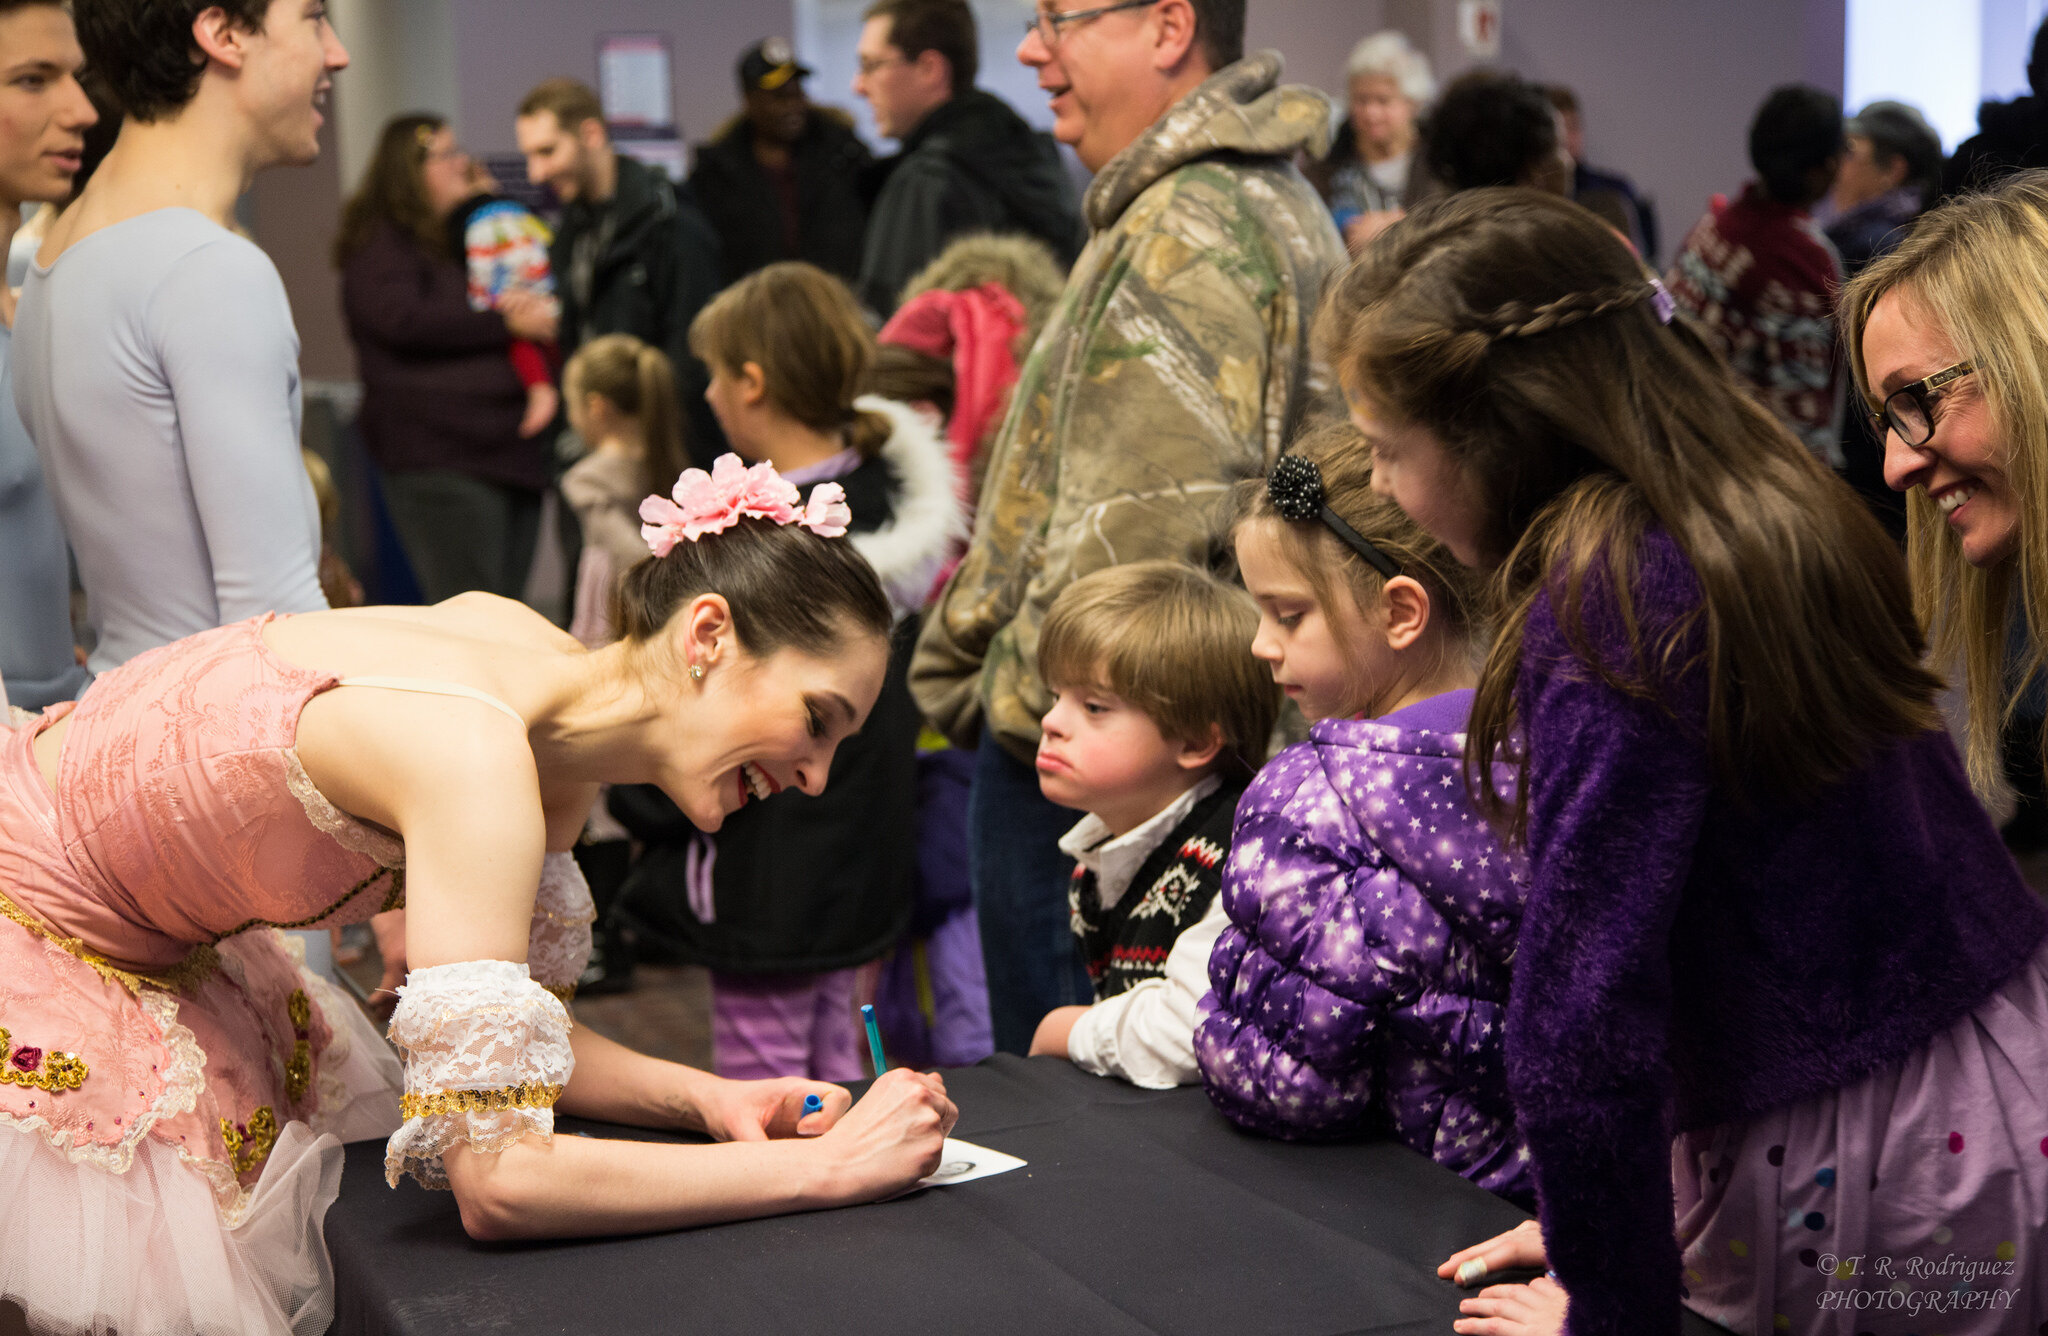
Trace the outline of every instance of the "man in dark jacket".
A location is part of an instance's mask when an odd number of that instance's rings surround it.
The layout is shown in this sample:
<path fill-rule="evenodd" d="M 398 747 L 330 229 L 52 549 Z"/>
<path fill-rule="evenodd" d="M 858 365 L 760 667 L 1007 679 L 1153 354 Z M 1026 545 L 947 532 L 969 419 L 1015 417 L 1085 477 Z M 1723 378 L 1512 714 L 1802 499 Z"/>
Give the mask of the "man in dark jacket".
<path fill-rule="evenodd" d="M 852 282 L 858 277 L 867 211 L 859 183 L 873 160 L 844 113 L 810 103 L 803 82 L 813 71 L 797 62 L 787 40 L 772 37 L 747 49 L 738 66 L 744 108 L 711 141 L 697 147 L 690 188 L 721 240 L 725 284 L 777 261 L 804 260 Z"/>
<path fill-rule="evenodd" d="M 903 286 L 956 236 L 973 231 L 1023 232 L 1048 242 L 1065 266 L 1072 264 L 1084 239 L 1077 200 L 1055 146 L 998 97 L 974 87 L 979 48 L 975 20 L 966 0 L 878 0 L 867 10 L 858 48 L 859 72 L 852 89 L 871 104 L 880 134 L 900 141 L 902 152 L 875 165 L 876 184 L 857 294 L 878 315 L 893 313 Z"/>
<path fill-rule="evenodd" d="M 1942 196 L 1987 187 L 2018 171 L 2048 166 L 2048 20 L 2036 31 L 2027 68 L 2031 93 L 2005 102 L 1987 101 L 1979 106 L 1979 133 L 1962 142 L 1948 161 L 1942 177 Z"/>
<path fill-rule="evenodd" d="M 703 396 L 709 373 L 689 352 L 687 334 L 693 318 L 720 286 L 719 243 L 686 187 L 674 185 L 662 173 L 619 153 L 611 141 L 596 93 L 578 81 L 562 78 L 545 80 L 520 103 L 515 131 L 532 182 L 550 186 L 566 207 L 550 254 L 561 308 L 557 342 L 566 357 L 591 338 L 610 333 L 630 333 L 663 350 L 675 363 L 690 458 L 706 468 L 727 447 Z M 507 298 L 508 315 L 517 299 Z"/>

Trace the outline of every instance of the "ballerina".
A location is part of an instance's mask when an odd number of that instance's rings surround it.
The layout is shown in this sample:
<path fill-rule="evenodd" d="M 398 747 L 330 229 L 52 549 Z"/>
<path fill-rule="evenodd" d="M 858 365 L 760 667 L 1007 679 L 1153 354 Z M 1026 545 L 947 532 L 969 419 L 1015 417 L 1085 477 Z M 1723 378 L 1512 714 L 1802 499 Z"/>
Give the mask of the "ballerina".
<path fill-rule="evenodd" d="M 883 682 L 891 609 L 871 569 L 843 538 L 847 511 L 835 485 L 819 486 L 806 507 L 772 468 L 727 457 L 641 507 L 652 555 L 621 580 L 615 619 L 623 639 L 592 653 L 515 602 L 469 594 L 430 608 L 377 608 L 251 619 L 169 644 L 100 677 L 83 698 L 0 731 L 0 1117 L 0 1198 L 36 1206 L 0 1218 L 0 1298 L 22 1305 L 34 1330 L 320 1332 L 333 1308 L 321 1220 L 338 1191 L 341 1141 L 390 1134 L 386 1177 L 452 1188 L 466 1230 L 480 1240 L 647 1231 L 861 1202 L 896 1194 L 933 1169 L 956 1114 L 937 1075 L 887 1072 L 857 1106 L 841 1087 L 796 1078 L 741 1083 L 649 1058 L 573 1025 L 564 1003 L 589 953 L 590 899 L 569 850 L 600 782 L 656 783 L 707 831 L 747 802 L 790 786 L 817 793 L 838 743 L 860 727 Z M 403 903 L 409 972 L 390 1025 L 404 1073 L 357 1009 L 295 961 L 275 927 L 346 924 Z M 682 1145 L 552 1137 L 554 1109 L 619 1123 L 700 1130 L 722 1144 Z"/>

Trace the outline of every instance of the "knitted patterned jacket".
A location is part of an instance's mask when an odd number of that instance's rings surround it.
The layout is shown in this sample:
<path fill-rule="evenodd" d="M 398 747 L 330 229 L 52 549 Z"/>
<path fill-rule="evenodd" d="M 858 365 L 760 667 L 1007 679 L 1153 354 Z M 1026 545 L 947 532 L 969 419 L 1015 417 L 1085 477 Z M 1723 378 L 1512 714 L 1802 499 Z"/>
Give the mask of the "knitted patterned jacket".
<path fill-rule="evenodd" d="M 1215 946 L 1194 1045 L 1212 1101 L 1235 1122 L 1277 1138 L 1328 1138 L 1390 1128 L 1403 1142 L 1511 1201 L 1531 1204 L 1531 1168 L 1516 1127 L 1505 1075 L 1503 1025 L 1526 878 L 1471 803 L 1462 779 L 1464 728 L 1473 693 L 1467 689 L 1439 695 L 1377 720 L 1325 720 L 1262 769 L 1239 808 L 1222 894 L 1230 921 Z"/>
<path fill-rule="evenodd" d="M 1106 910 L 1100 904 L 1094 874 L 1077 864 L 1069 886 L 1071 926 L 1090 974 L 1097 1002 L 1120 995 L 1144 980 L 1164 977 L 1167 959 L 1178 936 L 1204 918 L 1218 893 L 1231 836 L 1233 814 L 1244 788 L 1226 783 L 1196 803 L 1142 863 L 1121 897 Z"/>

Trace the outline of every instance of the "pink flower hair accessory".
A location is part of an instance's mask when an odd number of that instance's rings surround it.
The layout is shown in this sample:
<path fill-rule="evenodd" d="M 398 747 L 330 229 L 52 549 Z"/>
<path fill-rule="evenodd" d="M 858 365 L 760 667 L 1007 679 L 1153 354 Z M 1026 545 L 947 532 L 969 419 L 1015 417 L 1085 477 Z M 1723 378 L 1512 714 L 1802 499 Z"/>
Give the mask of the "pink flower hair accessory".
<path fill-rule="evenodd" d="M 779 525 L 798 524 L 825 538 L 845 535 L 852 516 L 841 485 L 827 482 L 815 487 L 806 505 L 798 488 L 780 476 L 767 461 L 748 466 L 734 453 L 719 456 L 709 473 L 695 467 L 682 472 L 668 498 L 652 494 L 641 502 L 642 536 L 656 557 L 666 557 L 679 541 L 691 541 L 729 529 L 742 518 L 761 518 Z"/>

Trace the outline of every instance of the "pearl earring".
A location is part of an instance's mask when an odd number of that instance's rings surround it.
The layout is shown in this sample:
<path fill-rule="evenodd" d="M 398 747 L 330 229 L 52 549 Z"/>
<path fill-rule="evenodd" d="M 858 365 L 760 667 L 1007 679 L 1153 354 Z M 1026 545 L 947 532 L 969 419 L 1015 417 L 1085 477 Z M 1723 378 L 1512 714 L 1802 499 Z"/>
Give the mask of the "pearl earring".
<path fill-rule="evenodd" d="M 689 668 L 689 675 L 693 680 L 700 681 L 705 677 L 704 669 L 701 665 L 695 664 L 691 664 Z"/>

